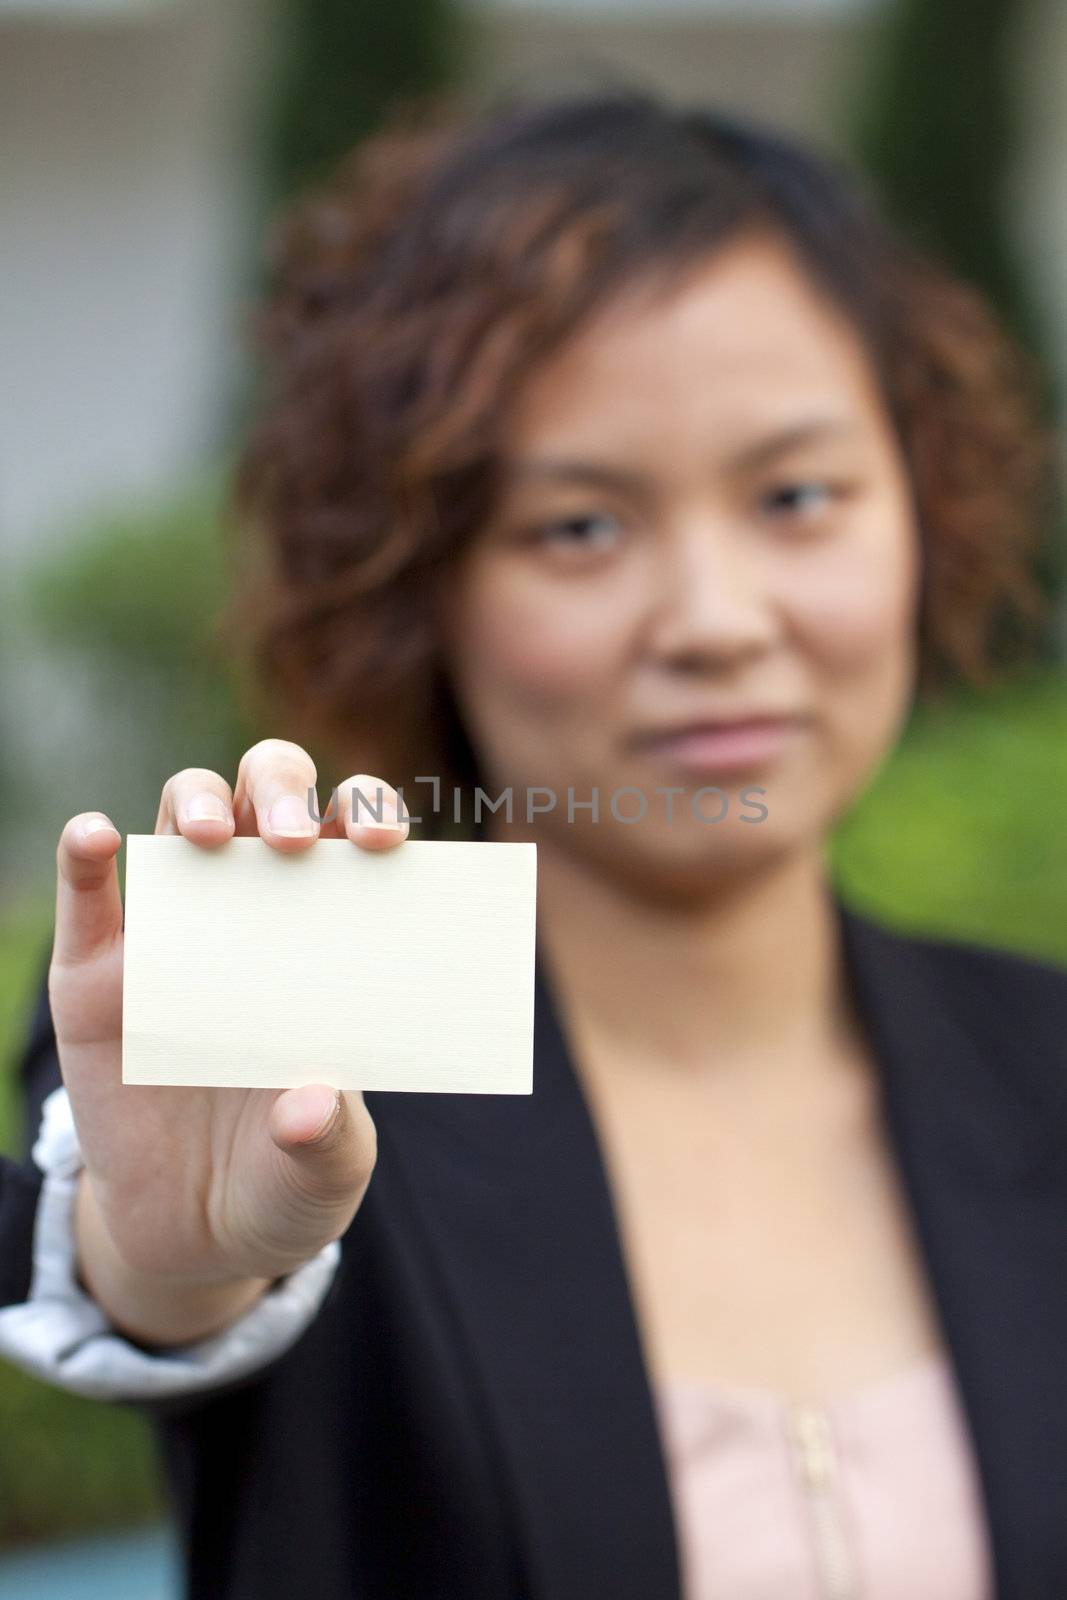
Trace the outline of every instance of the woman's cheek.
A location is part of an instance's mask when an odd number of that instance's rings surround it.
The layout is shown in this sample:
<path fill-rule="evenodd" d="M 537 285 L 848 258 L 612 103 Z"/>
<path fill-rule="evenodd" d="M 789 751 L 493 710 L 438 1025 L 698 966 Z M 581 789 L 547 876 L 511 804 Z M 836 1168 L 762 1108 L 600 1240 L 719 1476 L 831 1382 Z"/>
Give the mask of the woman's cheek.
<path fill-rule="evenodd" d="M 864 546 L 843 558 L 839 552 L 834 559 L 794 577 L 791 593 L 796 626 L 803 632 L 805 652 L 835 673 L 886 669 L 894 666 L 894 657 L 910 656 L 916 633 L 916 598 L 914 573 L 907 561 L 880 559 Z"/>
<path fill-rule="evenodd" d="M 902 562 L 872 559 L 869 550 L 847 561 L 839 559 L 817 574 L 812 573 L 799 595 L 796 616 L 805 638 L 803 648 L 817 685 L 815 695 L 820 708 L 823 774 L 834 793 L 833 814 L 867 783 L 894 746 L 906 719 L 917 662 L 913 575 Z"/>
<path fill-rule="evenodd" d="M 556 705 L 584 697 L 602 681 L 610 687 L 622 667 L 618 622 L 606 608 L 554 594 L 503 594 L 497 589 L 471 608 L 472 626 L 466 636 L 467 654 L 478 676 L 488 676 L 500 689 L 530 702 Z"/>

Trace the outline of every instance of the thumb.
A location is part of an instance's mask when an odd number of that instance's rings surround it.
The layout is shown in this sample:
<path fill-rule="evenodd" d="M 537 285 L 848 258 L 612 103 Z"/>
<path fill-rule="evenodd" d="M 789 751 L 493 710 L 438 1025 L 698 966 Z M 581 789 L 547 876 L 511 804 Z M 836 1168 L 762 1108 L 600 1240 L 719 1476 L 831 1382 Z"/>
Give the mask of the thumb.
<path fill-rule="evenodd" d="M 343 1092 L 322 1084 L 310 1084 L 281 1092 L 270 1109 L 269 1132 L 275 1144 L 291 1162 L 301 1186 L 326 1201 L 349 1201 L 362 1195 L 375 1165 L 377 1149 L 375 1127 L 359 1090 Z"/>
<path fill-rule="evenodd" d="M 112 944 L 123 930 L 123 907 L 119 889 L 116 857 L 123 840 L 118 830 L 102 813 L 83 813 L 72 818 L 64 825 L 57 848 L 57 892 L 53 959 L 57 966 L 74 965 L 88 961 Z"/>

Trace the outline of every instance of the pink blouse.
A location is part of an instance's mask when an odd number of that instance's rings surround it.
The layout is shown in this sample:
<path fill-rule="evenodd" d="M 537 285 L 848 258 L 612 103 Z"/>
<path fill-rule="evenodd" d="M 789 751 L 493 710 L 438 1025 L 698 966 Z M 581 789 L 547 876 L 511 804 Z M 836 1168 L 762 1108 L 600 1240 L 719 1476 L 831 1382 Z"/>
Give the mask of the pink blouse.
<path fill-rule="evenodd" d="M 656 1391 L 655 1398 L 669 1471 L 682 1566 L 684 1600 L 936 1600 L 992 1600 L 994 1584 L 977 1476 L 949 1362 L 937 1355 L 889 1378 L 821 1406 L 790 1405 L 768 1390 L 673 1383 Z"/>

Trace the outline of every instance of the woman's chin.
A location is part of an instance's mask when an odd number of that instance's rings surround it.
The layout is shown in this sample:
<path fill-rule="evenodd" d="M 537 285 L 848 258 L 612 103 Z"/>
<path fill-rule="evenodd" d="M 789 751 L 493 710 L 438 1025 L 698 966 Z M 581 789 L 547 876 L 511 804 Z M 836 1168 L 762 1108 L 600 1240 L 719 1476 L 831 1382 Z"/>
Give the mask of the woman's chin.
<path fill-rule="evenodd" d="M 649 898 L 677 903 L 696 902 L 728 886 L 765 871 L 771 865 L 794 853 L 821 847 L 822 838 L 813 831 L 778 827 L 769 817 L 759 823 L 746 823 L 732 819 L 709 825 L 635 823 L 629 826 L 591 827 L 583 830 L 579 851 L 588 856 L 595 871 L 608 874 Z"/>

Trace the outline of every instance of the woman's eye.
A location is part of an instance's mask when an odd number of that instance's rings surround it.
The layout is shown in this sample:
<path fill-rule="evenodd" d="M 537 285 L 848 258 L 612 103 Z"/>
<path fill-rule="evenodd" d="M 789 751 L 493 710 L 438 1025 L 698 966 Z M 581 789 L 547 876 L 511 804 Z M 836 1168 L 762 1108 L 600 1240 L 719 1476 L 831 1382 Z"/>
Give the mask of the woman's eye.
<path fill-rule="evenodd" d="M 534 537 L 538 543 L 568 547 L 580 550 L 595 550 L 609 547 L 617 540 L 621 532 L 619 520 L 609 515 L 597 514 L 580 514 L 550 520 L 538 525 L 534 531 Z"/>
<path fill-rule="evenodd" d="M 777 485 L 763 498 L 762 506 L 773 514 L 807 514 L 822 509 L 835 498 L 836 492 L 834 485 L 821 481 L 803 481 Z"/>

